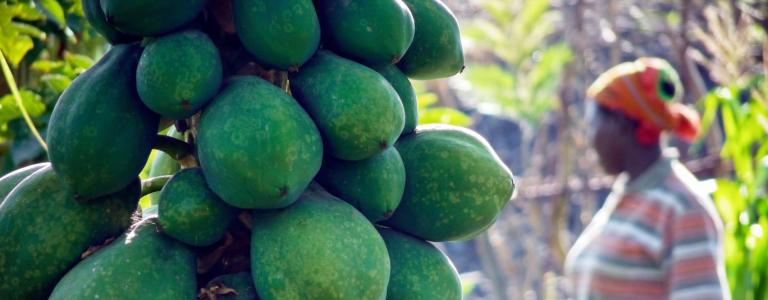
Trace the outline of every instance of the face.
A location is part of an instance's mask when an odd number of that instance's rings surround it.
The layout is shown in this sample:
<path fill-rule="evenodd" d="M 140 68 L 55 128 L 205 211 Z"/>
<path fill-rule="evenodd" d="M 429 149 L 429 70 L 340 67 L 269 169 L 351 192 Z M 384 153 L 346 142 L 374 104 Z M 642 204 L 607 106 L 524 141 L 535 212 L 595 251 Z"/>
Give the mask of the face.
<path fill-rule="evenodd" d="M 612 175 L 616 175 L 624 171 L 623 146 L 628 144 L 628 137 L 632 138 L 631 131 L 628 131 L 620 116 L 616 113 L 601 107 L 594 102 L 590 102 L 590 106 L 588 114 L 589 126 L 588 137 L 592 146 L 598 155 L 599 161 L 605 172 Z"/>

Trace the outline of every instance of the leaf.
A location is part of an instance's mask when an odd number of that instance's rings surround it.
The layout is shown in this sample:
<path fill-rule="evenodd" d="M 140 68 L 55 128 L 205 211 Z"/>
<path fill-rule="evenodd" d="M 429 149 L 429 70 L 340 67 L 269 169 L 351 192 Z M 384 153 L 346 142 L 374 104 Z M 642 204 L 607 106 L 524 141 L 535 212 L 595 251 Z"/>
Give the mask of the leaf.
<path fill-rule="evenodd" d="M 3 1 L 0 5 L 0 50 L 8 59 L 13 66 L 17 66 L 24 57 L 34 46 L 31 36 L 41 37 L 39 30 L 35 31 L 31 25 L 14 22 L 15 19 L 33 21 L 43 17 L 28 3 L 20 3 L 10 4 Z M 43 32 L 42 37 L 45 36 Z"/>
<path fill-rule="evenodd" d="M 436 94 L 432 93 L 428 93 L 424 92 L 426 93 L 421 93 L 417 95 L 417 100 L 418 110 L 421 110 L 438 102 L 438 98 Z"/>
<path fill-rule="evenodd" d="M 38 71 L 42 73 L 49 73 L 54 72 L 54 70 L 62 68 L 64 66 L 64 62 L 62 61 L 44 60 L 38 60 L 34 62 L 33 62 L 31 66 L 32 69 Z"/>
<path fill-rule="evenodd" d="M 452 108 L 444 107 L 439 107 L 437 108 L 429 108 L 425 110 L 420 113 L 418 123 L 421 124 L 429 124 L 436 123 L 449 124 L 459 126 L 467 126 L 471 123 L 472 119 L 468 116 L 462 112 Z"/>
<path fill-rule="evenodd" d="M 42 115 L 45 111 L 45 106 L 40 95 L 28 90 L 19 90 L 22 99 L 22 103 L 29 113 L 31 117 L 36 117 Z M 12 95 L 8 94 L 0 98 L 0 124 L 4 124 L 10 121 L 21 117 L 22 114 Z"/>
<path fill-rule="evenodd" d="M 69 77 L 59 74 L 46 74 L 41 77 L 41 81 L 45 83 L 58 94 L 62 93 L 71 83 L 73 81 Z"/>
<path fill-rule="evenodd" d="M 90 68 L 95 63 L 93 59 L 87 56 L 83 55 L 66 52 L 65 55 L 65 60 L 76 69 L 86 70 Z"/>
<path fill-rule="evenodd" d="M 64 11 L 60 4 L 55 0 L 34 0 L 37 9 L 44 13 L 48 18 L 48 20 L 56 24 L 58 28 L 62 30 L 66 28 L 66 23 Z"/>
<path fill-rule="evenodd" d="M 746 201 L 741 192 L 741 187 L 738 183 L 725 179 L 717 179 L 717 189 L 713 195 L 714 196 L 715 204 L 724 223 L 727 224 L 738 223 L 739 216 L 744 209 L 746 209 Z"/>

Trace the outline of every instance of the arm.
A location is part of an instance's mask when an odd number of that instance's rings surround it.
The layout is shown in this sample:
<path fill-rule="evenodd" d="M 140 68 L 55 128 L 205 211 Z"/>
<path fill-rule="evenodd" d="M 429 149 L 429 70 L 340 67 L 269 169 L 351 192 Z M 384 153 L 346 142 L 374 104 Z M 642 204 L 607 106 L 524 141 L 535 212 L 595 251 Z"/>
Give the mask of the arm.
<path fill-rule="evenodd" d="M 667 263 L 668 264 L 669 300 L 690 299 L 713 300 L 730 299 L 728 283 L 725 275 L 722 242 L 722 227 L 716 219 L 703 208 L 692 208 L 686 211 L 676 214 L 668 229 L 668 241 L 670 246 Z"/>

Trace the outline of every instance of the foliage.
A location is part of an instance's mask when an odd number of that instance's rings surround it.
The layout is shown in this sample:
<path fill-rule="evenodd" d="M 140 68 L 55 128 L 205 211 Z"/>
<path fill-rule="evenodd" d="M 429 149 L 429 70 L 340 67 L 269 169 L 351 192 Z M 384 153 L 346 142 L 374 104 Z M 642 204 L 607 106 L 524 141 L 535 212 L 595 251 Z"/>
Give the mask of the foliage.
<path fill-rule="evenodd" d="M 80 0 L 11 0 L 0 3 L 0 51 L 9 61 L 20 92 L 22 104 L 30 114 L 36 127 L 41 128 L 43 132 L 51 111 L 58 97 L 73 79 L 90 67 L 94 62 L 94 58 L 102 54 L 107 44 L 87 23 Z M 0 89 L 0 158 L 3 161 L 1 171 L 8 171 L 20 165 L 45 159 L 45 152 L 33 138 L 28 127 L 21 120 L 21 112 L 9 90 L 9 79 L 4 74 Z"/>
<path fill-rule="evenodd" d="M 710 126 L 719 110 L 726 139 L 720 155 L 733 163 L 734 177 L 717 179 L 717 189 L 713 196 L 725 226 L 725 258 L 728 277 L 734 299 L 768 299 L 768 221 L 768 195 L 765 190 L 768 183 L 768 101 L 768 93 L 762 93 L 755 89 L 731 87 L 722 87 L 710 92 L 703 101 L 707 107 L 704 120 L 704 126 Z M 768 81 L 764 81 L 765 91 L 768 91 Z"/>
<path fill-rule="evenodd" d="M 434 93 L 428 92 L 421 82 L 413 82 L 415 90 L 417 94 L 418 115 L 418 124 L 423 124 L 438 123 L 449 124 L 459 126 L 469 126 L 473 120 L 464 113 L 454 108 L 443 106 L 437 106 L 439 99 L 438 95 Z"/>
<path fill-rule="evenodd" d="M 486 58 L 469 60 L 465 75 L 466 79 L 483 100 L 498 105 L 502 112 L 537 124 L 543 114 L 555 108 L 558 104 L 558 89 L 565 67 L 573 56 L 570 47 L 564 42 L 550 42 L 555 29 L 555 22 L 559 16 L 559 12 L 550 9 L 550 0 L 515 1 L 495 0 L 481 0 L 480 5 L 490 15 L 486 18 L 473 18 L 461 31 L 470 51 L 480 52 Z"/>

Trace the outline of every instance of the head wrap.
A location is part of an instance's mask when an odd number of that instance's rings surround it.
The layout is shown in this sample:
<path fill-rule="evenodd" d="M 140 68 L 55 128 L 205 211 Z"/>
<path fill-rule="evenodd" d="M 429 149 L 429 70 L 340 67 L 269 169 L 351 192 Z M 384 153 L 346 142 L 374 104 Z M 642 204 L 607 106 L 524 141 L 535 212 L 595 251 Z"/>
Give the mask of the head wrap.
<path fill-rule="evenodd" d="M 684 140 L 690 142 L 697 136 L 700 124 L 698 113 L 692 109 L 679 102 L 682 94 L 682 87 L 678 75 L 667 61 L 657 58 L 641 58 L 635 61 L 622 63 L 610 69 L 601 75 L 587 90 L 587 96 L 597 101 L 598 104 L 608 109 L 622 113 L 628 117 L 640 122 L 634 137 L 642 144 L 652 144 L 658 142 L 662 131 L 669 131 Z"/>

